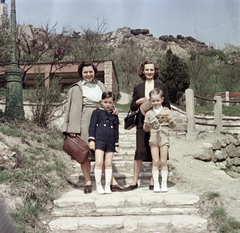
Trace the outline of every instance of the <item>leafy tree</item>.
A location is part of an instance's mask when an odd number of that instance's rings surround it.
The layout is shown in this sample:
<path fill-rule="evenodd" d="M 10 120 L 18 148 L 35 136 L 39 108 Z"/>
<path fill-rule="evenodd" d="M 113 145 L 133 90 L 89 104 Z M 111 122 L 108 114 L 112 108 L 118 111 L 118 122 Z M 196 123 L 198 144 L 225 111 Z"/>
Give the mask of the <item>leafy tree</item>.
<path fill-rule="evenodd" d="M 206 50 L 202 50 L 200 53 L 200 55 L 203 55 L 209 57 L 217 57 L 221 60 L 225 60 L 225 55 L 223 51 L 214 49 L 210 50 L 204 49 Z"/>
<path fill-rule="evenodd" d="M 35 28 L 30 25 L 27 33 L 24 28 L 25 27 L 19 26 L 18 29 L 18 38 L 17 42 L 18 50 L 18 59 L 22 66 L 24 72 L 22 80 L 23 80 L 23 87 L 25 87 L 27 82 L 26 78 L 26 74 L 28 70 L 32 68 L 36 63 L 41 62 L 47 62 L 51 64 L 51 68 L 49 73 L 49 77 L 53 76 L 56 70 L 68 65 L 66 57 L 68 57 L 70 53 L 70 47 L 72 42 L 70 33 L 68 33 L 64 27 L 60 33 L 56 33 L 56 24 L 51 29 L 47 24 L 45 28 Z M 44 78 L 42 81 L 45 82 Z"/>
<path fill-rule="evenodd" d="M 196 50 L 191 52 L 191 56 L 188 62 L 188 65 L 190 73 L 191 87 L 194 91 L 196 95 L 212 98 L 216 92 L 222 92 L 229 91 L 231 92 L 238 91 L 239 87 L 238 85 L 240 78 L 240 74 L 239 70 L 240 64 L 240 51 L 239 47 L 228 45 L 223 51 L 215 50 L 202 50 L 197 48 Z M 206 104 L 205 101 L 198 100 L 199 104 Z"/>
<path fill-rule="evenodd" d="M 115 59 L 116 66 L 118 70 L 118 74 L 121 78 L 121 89 L 126 90 L 133 90 L 133 86 L 139 83 L 141 81 L 140 80 L 137 74 L 138 66 L 143 62 L 145 58 L 142 51 L 134 42 L 134 41 L 131 40 L 127 42 L 125 41 L 120 48 L 118 48 Z"/>
<path fill-rule="evenodd" d="M 214 64 L 215 68 L 215 75 L 218 76 L 218 81 L 220 85 L 222 93 L 223 92 L 227 91 L 231 92 L 235 92 L 239 91 L 239 86 L 238 84 L 240 80 L 240 47 L 234 46 L 230 44 L 226 46 L 222 52 L 224 55 L 224 59 L 218 58 L 218 56 Z"/>
<path fill-rule="evenodd" d="M 105 41 L 104 36 L 103 36 L 106 30 L 106 26 L 108 22 L 107 18 L 103 18 L 97 17 L 97 23 L 96 27 L 84 26 L 81 27 L 81 32 L 73 32 L 72 36 L 74 39 L 74 43 L 73 43 L 71 52 L 74 59 L 77 60 L 90 60 L 94 61 L 107 59 L 113 52 L 115 50 L 112 48 L 107 46 L 107 42 Z"/>
<path fill-rule="evenodd" d="M 49 89 L 46 89 L 42 82 L 42 78 L 40 75 L 36 75 L 35 80 L 35 85 L 34 90 L 29 90 L 27 95 L 27 99 L 32 103 L 31 108 L 33 114 L 32 119 L 34 123 L 41 127 L 45 127 L 49 125 L 52 121 L 62 116 L 63 112 L 63 98 L 61 94 L 61 87 L 59 84 L 61 77 L 52 79 L 51 82 Z"/>
<path fill-rule="evenodd" d="M 196 95 L 204 97 L 213 98 L 216 92 L 216 91 L 219 87 L 219 78 L 216 71 L 218 70 L 218 62 L 220 62 L 223 58 L 222 53 L 208 52 L 204 52 L 204 50 L 200 47 L 202 46 L 196 46 L 195 49 L 190 52 L 191 56 L 189 60 L 188 59 L 188 64 L 190 75 L 190 86 L 194 91 Z M 197 99 L 199 105 L 206 105 L 206 101 Z M 221 58 L 218 56 L 221 55 Z"/>
<path fill-rule="evenodd" d="M 169 94 L 170 101 L 173 103 L 178 103 L 185 91 L 189 86 L 190 82 L 190 77 L 188 67 L 186 63 L 180 58 L 176 55 L 172 53 L 171 49 L 167 49 L 166 56 L 164 62 L 160 64 L 161 75 L 161 79 L 163 83 L 164 83 L 168 86 Z"/>

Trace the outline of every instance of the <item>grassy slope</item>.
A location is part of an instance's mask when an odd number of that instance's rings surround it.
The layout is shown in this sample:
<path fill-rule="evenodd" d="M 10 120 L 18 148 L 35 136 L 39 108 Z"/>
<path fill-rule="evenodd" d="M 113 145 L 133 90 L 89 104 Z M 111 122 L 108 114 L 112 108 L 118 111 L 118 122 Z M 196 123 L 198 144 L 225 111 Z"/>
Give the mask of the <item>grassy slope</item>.
<path fill-rule="evenodd" d="M 72 168 L 65 161 L 70 159 L 61 149 L 63 139 L 61 133 L 55 129 L 43 129 L 38 127 L 27 121 L 18 122 L 2 121 L 0 124 L 0 140 L 8 146 L 15 154 L 11 160 L 11 164 L 15 164 L 13 170 L 6 160 L 4 165 L 1 160 L 1 167 L 6 167 L 0 170 L 0 184 L 7 184 L 9 188 L 8 192 L 12 198 L 22 197 L 22 204 L 12 211 L 11 215 L 16 223 L 18 228 L 19 232 L 41 232 L 44 227 L 38 219 L 43 215 L 45 220 L 50 213 L 53 200 L 57 198 L 61 191 L 67 188 L 69 173 Z"/>

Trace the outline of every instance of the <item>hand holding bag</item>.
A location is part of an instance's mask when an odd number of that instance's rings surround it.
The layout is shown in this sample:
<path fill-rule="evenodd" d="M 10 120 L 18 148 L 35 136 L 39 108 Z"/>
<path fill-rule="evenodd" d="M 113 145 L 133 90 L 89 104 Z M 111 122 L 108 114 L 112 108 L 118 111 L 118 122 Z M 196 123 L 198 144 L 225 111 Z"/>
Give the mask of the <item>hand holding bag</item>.
<path fill-rule="evenodd" d="M 137 111 L 133 111 L 130 113 L 131 110 L 129 110 L 128 114 L 124 119 L 124 129 L 129 130 L 136 126 L 137 124 L 137 116 L 138 112 Z"/>
<path fill-rule="evenodd" d="M 74 159 L 81 164 L 82 164 L 85 162 L 89 149 L 89 145 L 78 135 L 75 136 L 77 137 L 72 137 L 69 135 L 67 135 L 63 143 L 63 150 L 68 154 Z"/>

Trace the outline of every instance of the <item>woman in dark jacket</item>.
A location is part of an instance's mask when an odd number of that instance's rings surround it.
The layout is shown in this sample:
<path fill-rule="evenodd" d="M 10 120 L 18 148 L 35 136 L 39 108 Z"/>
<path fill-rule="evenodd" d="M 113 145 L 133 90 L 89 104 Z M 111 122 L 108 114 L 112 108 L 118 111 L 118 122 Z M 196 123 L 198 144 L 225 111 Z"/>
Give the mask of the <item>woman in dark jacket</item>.
<path fill-rule="evenodd" d="M 163 92 L 164 101 L 162 105 L 170 109 L 168 90 L 166 84 L 155 81 L 160 77 L 160 73 L 159 69 L 157 65 L 150 61 L 146 61 L 140 65 L 138 69 L 138 75 L 144 82 L 141 83 L 135 86 L 134 88 L 131 105 L 130 107 L 132 111 L 137 111 L 142 103 L 149 98 L 149 93 L 152 89 L 157 88 L 161 89 Z M 138 178 L 142 164 L 142 161 L 152 161 L 152 159 L 149 144 L 149 139 L 150 135 L 149 132 L 145 132 L 143 129 L 144 117 L 140 110 L 138 112 L 137 122 L 136 141 L 136 148 L 134 162 L 134 177 L 132 182 L 128 188 L 128 190 L 132 190 L 138 188 Z M 153 181 L 151 178 L 149 189 L 153 189 Z"/>

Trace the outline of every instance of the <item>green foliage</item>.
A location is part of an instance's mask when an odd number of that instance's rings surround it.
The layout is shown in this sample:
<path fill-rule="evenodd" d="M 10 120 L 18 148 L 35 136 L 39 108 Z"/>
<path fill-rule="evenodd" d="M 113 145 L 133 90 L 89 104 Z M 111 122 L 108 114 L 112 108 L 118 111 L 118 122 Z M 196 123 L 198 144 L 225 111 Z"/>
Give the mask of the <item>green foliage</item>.
<path fill-rule="evenodd" d="M 79 35 L 80 33 L 75 32 L 73 36 L 74 40 L 73 39 L 74 43 L 72 43 L 71 56 L 76 60 L 89 60 L 96 61 L 105 60 L 113 53 L 114 49 L 113 47 L 107 46 L 106 42 L 102 37 L 106 29 L 106 25 L 108 22 L 107 18 L 101 17 L 97 17 L 96 27 L 85 27 L 85 25 L 81 27 L 81 35 Z"/>
<path fill-rule="evenodd" d="M 118 70 L 118 74 L 120 77 L 121 82 L 120 84 L 120 88 L 124 90 L 131 91 L 132 91 L 134 86 L 142 81 L 140 79 L 138 76 L 137 72 L 139 65 L 143 62 L 145 58 L 143 54 L 143 51 L 134 43 L 135 42 L 131 40 L 124 43 L 123 44 L 118 50 L 118 54 L 115 58 L 116 63 L 116 67 Z"/>
<path fill-rule="evenodd" d="M 205 105 L 201 106 L 195 106 L 195 114 L 198 115 L 206 115 L 204 116 L 209 115 L 214 115 L 214 106 L 212 105 Z"/>
<path fill-rule="evenodd" d="M 173 103 L 178 103 L 185 91 L 189 86 L 190 82 L 189 70 L 188 69 L 186 62 L 179 58 L 179 57 L 172 53 L 171 49 L 167 50 L 167 51 L 164 63 L 160 63 L 161 71 L 161 77 L 160 77 L 163 83 L 165 83 L 168 87 L 170 101 Z"/>
<path fill-rule="evenodd" d="M 227 159 L 226 163 L 225 168 L 221 168 L 221 170 L 225 171 L 227 174 L 229 174 L 227 173 L 231 170 L 232 166 L 232 165 Z"/>
<path fill-rule="evenodd" d="M 196 115 L 213 116 L 214 114 L 214 106 L 213 104 L 211 105 L 195 106 L 195 113 Z M 228 106 L 222 105 L 222 114 L 225 116 L 240 116 L 240 105 L 230 106 Z M 176 107 L 184 111 L 186 111 L 186 106 L 184 105 L 176 105 Z"/>
<path fill-rule="evenodd" d="M 222 208 L 214 208 L 213 212 L 211 213 L 211 217 L 220 222 L 224 221 L 227 216 L 227 215 L 226 211 Z"/>
<path fill-rule="evenodd" d="M 62 105 L 61 102 L 62 101 L 61 90 L 60 83 L 59 85 L 60 78 L 55 78 L 50 80 L 51 83 L 49 89 L 48 89 L 43 85 L 43 81 L 40 75 L 35 76 L 35 90 L 29 93 L 28 98 L 31 103 L 33 103 L 32 107 L 31 107 L 33 115 L 32 118 L 33 122 L 37 124 L 38 126 L 45 127 L 49 125 L 49 124 L 54 118 L 59 117 L 63 114 L 63 110 L 56 116 L 53 115 L 59 110 L 58 107 Z"/>
<path fill-rule="evenodd" d="M 24 202 L 16 208 L 11 214 L 11 215 L 18 227 L 19 232 L 37 232 L 33 230 L 37 225 L 39 213 L 43 213 L 49 203 L 56 199 L 59 190 L 67 184 L 66 179 L 66 174 L 67 170 L 63 161 L 53 152 L 51 152 L 51 148 L 46 144 L 52 136 L 59 146 L 60 146 L 62 142 L 61 132 L 54 129 L 50 129 L 40 128 L 28 121 L 22 121 L 20 125 L 16 120 L 11 122 L 5 122 L 5 124 L 1 123 L 0 127 L 2 132 L 15 137 L 22 137 L 18 133 L 14 133 L 14 128 L 17 131 L 22 131 L 22 135 L 26 135 L 26 140 L 31 146 L 36 139 L 31 134 L 36 133 L 43 138 L 41 144 L 21 150 L 19 147 L 10 148 L 17 153 L 14 157 L 17 169 L 5 170 L 0 170 L 0 183 L 4 183 L 10 185 L 11 189 L 10 190 L 12 195 L 21 196 Z"/>
<path fill-rule="evenodd" d="M 240 222 L 235 219 L 231 217 L 228 217 L 226 211 L 222 208 L 215 208 L 211 214 L 211 216 L 219 231 L 219 233 L 238 233 L 240 229 Z"/>
<path fill-rule="evenodd" d="M 130 104 L 126 104 L 122 105 L 123 104 L 117 104 L 116 102 L 115 106 L 118 110 L 119 113 L 127 113 L 128 112 L 130 108 Z"/>
<path fill-rule="evenodd" d="M 209 199 L 213 199 L 218 197 L 221 195 L 219 193 L 215 192 L 208 192 L 207 195 Z"/>
<path fill-rule="evenodd" d="M 240 105 L 231 106 L 227 106 L 223 105 L 222 108 L 222 112 L 224 116 L 240 116 Z"/>
<path fill-rule="evenodd" d="M 9 124 L 9 128 L 1 127 L 0 126 L 0 131 L 4 134 L 10 135 L 18 137 L 21 137 L 22 141 L 22 143 L 26 143 L 27 134 L 24 132 L 22 132 L 16 124 L 16 122 L 19 122 L 19 121 L 15 121 L 15 122 L 13 121 L 14 122 Z"/>
<path fill-rule="evenodd" d="M 190 88 L 192 88 L 193 89 L 195 94 L 199 96 L 203 96 L 205 97 L 212 98 L 214 94 L 213 95 L 210 93 L 215 93 L 216 91 L 217 84 L 217 80 L 213 78 L 213 70 L 215 69 L 210 66 L 215 62 L 215 59 L 211 57 L 204 56 L 199 53 L 202 51 L 191 51 L 191 56 L 188 62 L 189 71 L 190 75 Z M 204 101 L 198 100 L 198 104 L 204 105 Z"/>
<path fill-rule="evenodd" d="M 226 58 L 226 57 L 223 51 L 219 50 L 214 50 L 216 49 L 210 50 L 204 49 L 206 50 L 202 50 L 200 53 L 200 55 L 201 55 L 209 57 L 218 57 L 219 59 L 224 61 Z"/>

